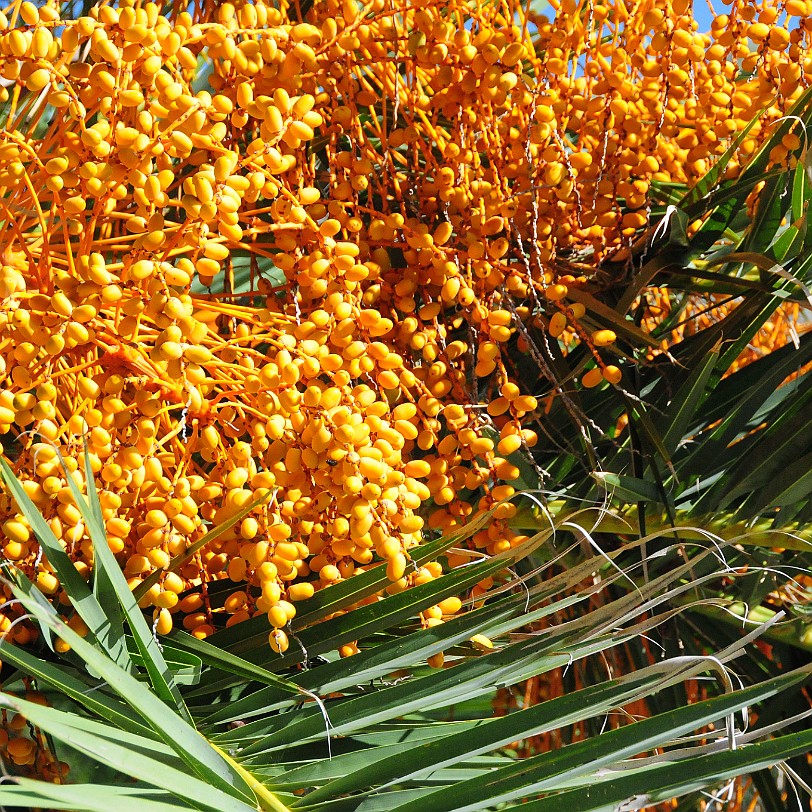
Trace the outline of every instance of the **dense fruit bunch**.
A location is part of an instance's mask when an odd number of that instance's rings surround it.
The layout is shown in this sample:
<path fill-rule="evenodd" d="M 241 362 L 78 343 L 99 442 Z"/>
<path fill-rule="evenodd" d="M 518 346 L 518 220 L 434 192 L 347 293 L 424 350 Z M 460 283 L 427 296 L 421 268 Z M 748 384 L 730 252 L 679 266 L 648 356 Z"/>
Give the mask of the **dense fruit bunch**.
<path fill-rule="evenodd" d="M 11 766 L 17 775 L 31 775 L 42 779 L 61 783 L 67 776 L 70 770 L 69 765 L 65 762 L 59 761 L 50 750 L 48 740 L 39 729 L 34 727 L 20 714 L 3 709 L 0 713 L 0 753 L 6 765 Z M 46 696 L 36 691 L 26 691 L 23 699 L 42 705 L 49 705 Z"/>
<path fill-rule="evenodd" d="M 575 371 L 584 387 L 621 383 L 612 330 L 591 319 L 577 292 L 589 283 L 582 269 L 621 255 L 649 221 L 651 183 L 696 180 L 763 105 L 770 107 L 744 138 L 726 172 L 735 174 L 812 77 L 810 2 L 793 0 L 772 8 L 737 2 L 701 34 L 686 2 L 563 2 L 552 19 L 525 13 L 523 3 L 393 5 L 385 0 L 317 0 L 310 8 L 209 2 L 164 16 L 155 2 L 106 4 L 77 19 L 60 19 L 56 5 L 15 4 L 0 20 L 0 60 L 6 127 L 0 134 L 0 376 L 0 431 L 19 437 L 18 472 L 81 571 L 92 569 L 93 552 L 65 476 L 84 484 L 79 460 L 86 440 L 113 551 L 134 585 L 257 497 L 266 501 L 179 570 L 164 575 L 141 602 L 155 609 L 157 631 L 168 632 L 178 611 L 186 628 L 206 637 L 217 625 L 203 596 L 177 597 L 202 580 L 225 578 L 247 583 L 225 603 L 228 624 L 267 613 L 273 648 L 284 650 L 296 600 L 380 562 L 396 591 L 437 576 L 440 564 L 410 567 L 409 552 L 427 530 L 447 529 L 497 505 L 491 525 L 473 538 L 474 547 L 493 555 L 521 541 L 508 527 L 517 458 L 537 442 L 535 381 L 518 379 L 505 351 L 535 354 L 531 329 L 567 347 L 586 345 L 588 364 Z M 2 553 L 59 600 L 62 588 L 13 502 L 2 500 Z M 454 600 L 423 613 L 428 624 L 460 608 Z M 18 623 L 10 633 L 21 643 L 34 632 Z M 777 163 L 797 146 L 791 134 Z"/>

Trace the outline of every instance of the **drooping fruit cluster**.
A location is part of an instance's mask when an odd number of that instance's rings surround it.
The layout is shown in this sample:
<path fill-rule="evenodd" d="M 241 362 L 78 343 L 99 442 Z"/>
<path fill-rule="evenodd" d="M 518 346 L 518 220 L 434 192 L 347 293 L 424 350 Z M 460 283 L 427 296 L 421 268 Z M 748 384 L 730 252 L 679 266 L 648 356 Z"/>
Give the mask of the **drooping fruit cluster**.
<path fill-rule="evenodd" d="M 156 2 L 100 5 L 79 19 L 60 19 L 56 4 L 15 3 L 0 19 L 0 71 L 6 128 L 0 132 L 0 376 L 0 431 L 18 438 L 17 472 L 81 572 L 90 573 L 94 553 L 65 477 L 84 487 L 81 458 L 86 441 L 112 549 L 133 585 L 167 566 L 206 531 L 264 495 L 265 501 L 176 572 L 166 572 L 141 601 L 155 609 L 157 631 L 168 632 L 177 613 L 197 636 L 211 635 L 218 623 L 203 595 L 178 596 L 202 581 L 229 577 L 239 585 L 224 606 L 228 624 L 267 613 L 273 648 L 284 649 L 296 601 L 372 565 L 385 565 L 392 592 L 437 576 L 440 563 L 410 568 L 409 553 L 427 531 L 447 529 L 495 507 L 491 524 L 472 539 L 476 548 L 493 555 L 522 541 L 508 527 L 517 462 L 537 442 L 535 381 L 518 375 L 510 354 L 538 358 L 536 338 L 589 349 L 577 372 L 584 387 L 622 382 L 613 329 L 589 308 L 585 268 L 624 252 L 649 221 L 651 183 L 695 180 L 764 104 L 771 105 L 741 143 L 727 173 L 736 173 L 812 77 L 807 2 L 789 0 L 780 11 L 739 2 L 700 34 L 687 1 L 643 3 L 631 14 L 623 2 L 558 2 L 551 18 L 525 13 L 523 3 L 387 5 L 386 0 L 315 0 L 312 6 L 206 2 L 164 15 Z M 68 609 L 58 581 L 13 502 L 2 500 L 2 553 Z M 423 613 L 427 625 L 460 608 L 454 601 Z M 11 633 L 20 642 L 34 631 L 20 623 Z"/>
<path fill-rule="evenodd" d="M 16 775 L 26 775 L 35 776 L 48 781 L 62 783 L 67 779 L 70 769 L 68 763 L 58 760 L 49 748 L 47 739 L 39 729 L 30 724 L 21 713 L 13 713 L 4 708 L 0 713 L 0 755 L 3 759 L 5 768 L 10 767 Z M 24 698 L 28 701 L 43 705 L 48 705 L 46 696 L 36 691 L 25 691 Z"/>

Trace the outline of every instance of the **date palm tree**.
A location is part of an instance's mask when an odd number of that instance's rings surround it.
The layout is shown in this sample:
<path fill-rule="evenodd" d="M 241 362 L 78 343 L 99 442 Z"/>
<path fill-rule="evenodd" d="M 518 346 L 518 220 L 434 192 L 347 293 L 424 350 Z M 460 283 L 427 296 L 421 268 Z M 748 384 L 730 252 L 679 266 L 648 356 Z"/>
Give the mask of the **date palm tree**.
<path fill-rule="evenodd" d="M 731 663 L 747 655 L 758 629 L 716 651 L 662 658 L 555 698 L 494 717 L 490 703 L 496 690 L 579 663 L 596 661 L 624 645 L 637 646 L 675 616 L 675 604 L 696 602 L 696 591 L 719 580 L 725 545 L 694 544 L 657 534 L 588 556 L 578 555 L 581 540 L 590 538 L 587 513 L 555 520 L 509 553 L 454 569 L 443 576 L 380 601 L 363 602 L 387 583 L 383 568 L 373 568 L 304 601 L 289 634 L 295 644 L 282 656 L 269 651 L 265 618 L 254 618 L 201 641 L 177 630 L 159 642 L 142 613 L 108 547 L 96 492 L 73 493 L 94 544 L 96 567 L 89 585 L 81 578 L 5 462 L 2 474 L 88 631 L 81 637 L 21 572 L 6 566 L 3 580 L 41 630 L 39 648 L 0 644 L 0 656 L 8 669 L 0 704 L 32 725 L 41 743 L 79 782 L 49 783 L 14 774 L 0 785 L 2 806 L 94 810 L 342 810 L 633 809 L 689 793 L 806 753 L 812 743 L 812 732 L 781 733 L 800 719 L 764 719 L 752 730 L 744 722 L 746 710 L 797 692 L 812 668 L 809 664 L 738 686 Z M 425 629 L 414 622 L 415 613 L 492 575 L 526 564 L 544 548 L 546 561 L 524 576 L 497 577 L 494 592 L 473 602 L 470 611 Z M 694 704 L 657 711 L 673 689 L 704 678 L 719 688 Z M 559 732 L 563 746 L 518 760 L 511 742 L 552 731 Z M 471 526 L 421 547 L 415 563 L 441 556 L 480 528 Z M 644 578 L 639 550 L 656 541 L 662 546 L 663 574 Z M 336 656 L 338 646 L 356 640 L 361 652 L 344 660 Z M 653 712 L 638 720 L 623 711 L 645 700 Z M 429 669 L 426 662 L 444 651 L 446 667 Z M 46 702 L 22 698 L 26 687 L 38 689 Z"/>

